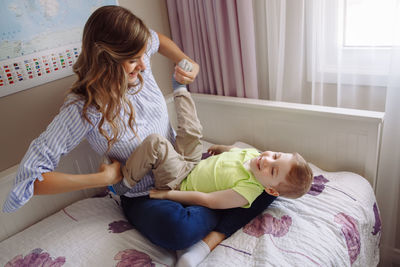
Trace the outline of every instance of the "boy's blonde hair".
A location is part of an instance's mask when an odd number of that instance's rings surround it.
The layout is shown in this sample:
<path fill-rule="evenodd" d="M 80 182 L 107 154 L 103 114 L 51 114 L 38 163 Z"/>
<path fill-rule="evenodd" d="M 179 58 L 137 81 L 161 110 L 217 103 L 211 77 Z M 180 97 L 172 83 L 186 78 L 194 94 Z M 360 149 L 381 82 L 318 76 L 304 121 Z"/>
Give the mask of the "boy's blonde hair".
<path fill-rule="evenodd" d="M 282 182 L 278 185 L 276 189 L 279 193 L 280 196 L 293 199 L 301 197 L 309 191 L 313 180 L 313 174 L 312 170 L 308 164 L 301 155 L 295 152 L 293 154 L 295 161 L 292 166 L 284 182 Z"/>
<path fill-rule="evenodd" d="M 137 135 L 135 128 L 135 111 L 131 103 L 126 97 L 129 88 L 127 75 L 123 67 L 123 62 L 132 58 L 145 48 L 147 43 L 151 36 L 149 30 L 142 21 L 125 8 L 118 6 L 104 6 L 97 9 L 88 19 L 83 30 L 82 49 L 77 62 L 73 65 L 73 70 L 77 75 L 78 79 L 72 86 L 69 92 L 77 95 L 84 100 L 84 105 L 82 115 L 85 120 L 92 124 L 88 117 L 88 107 L 93 106 L 103 115 L 97 127 L 100 132 L 108 141 L 108 151 L 118 139 L 121 131 L 125 131 L 127 126 Z M 119 114 L 122 110 L 129 116 L 128 125 L 124 124 Z M 140 85 L 134 93 L 138 93 L 141 89 L 143 84 L 143 79 L 139 72 L 138 77 L 138 83 L 133 86 Z M 102 126 L 106 121 L 111 127 L 111 135 Z"/>

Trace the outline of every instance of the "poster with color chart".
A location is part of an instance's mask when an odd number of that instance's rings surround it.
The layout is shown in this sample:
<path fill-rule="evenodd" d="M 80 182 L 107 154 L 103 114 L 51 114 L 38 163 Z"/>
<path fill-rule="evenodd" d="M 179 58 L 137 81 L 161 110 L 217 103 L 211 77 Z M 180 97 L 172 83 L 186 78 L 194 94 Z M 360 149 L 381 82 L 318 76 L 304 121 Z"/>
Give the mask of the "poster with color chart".
<path fill-rule="evenodd" d="M 0 0 L 0 97 L 4 96 L 74 74 L 71 67 L 76 61 L 80 53 L 83 28 L 86 21 L 93 11 L 103 5 L 118 5 L 117 0 L 4 0 Z"/>

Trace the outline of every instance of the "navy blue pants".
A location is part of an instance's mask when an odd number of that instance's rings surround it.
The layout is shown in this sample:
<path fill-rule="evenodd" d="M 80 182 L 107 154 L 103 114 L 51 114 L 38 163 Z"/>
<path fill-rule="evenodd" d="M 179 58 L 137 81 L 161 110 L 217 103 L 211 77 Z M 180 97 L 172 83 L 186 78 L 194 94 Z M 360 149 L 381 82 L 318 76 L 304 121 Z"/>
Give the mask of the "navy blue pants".
<path fill-rule="evenodd" d="M 228 237 L 245 225 L 269 206 L 275 199 L 275 197 L 263 192 L 252 204 L 250 208 L 238 208 L 222 210 L 214 210 L 199 206 L 185 206 L 179 203 L 168 200 L 151 199 L 147 196 L 132 198 L 121 196 L 122 208 L 129 222 L 142 234 L 155 244 L 167 249 L 178 250 L 186 248 L 194 244 L 207 235 L 210 231 L 216 231 L 224 234 Z"/>

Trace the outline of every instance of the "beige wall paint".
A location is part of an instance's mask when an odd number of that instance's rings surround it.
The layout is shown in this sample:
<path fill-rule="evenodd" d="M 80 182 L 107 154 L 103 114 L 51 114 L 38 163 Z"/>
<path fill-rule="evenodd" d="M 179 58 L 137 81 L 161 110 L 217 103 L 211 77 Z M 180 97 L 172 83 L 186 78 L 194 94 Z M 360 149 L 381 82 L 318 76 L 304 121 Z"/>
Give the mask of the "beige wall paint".
<path fill-rule="evenodd" d="M 0 98 L 0 159 L 0 172 L 19 163 L 32 140 L 42 132 L 57 113 L 63 101 L 66 92 L 75 79 L 74 75 L 10 95 Z M 119 4 L 129 9 L 136 15 L 140 17 L 151 28 L 170 37 L 170 31 L 167 10 L 165 0 L 120 0 Z M 159 55 L 155 55 L 152 60 L 152 67 L 156 80 L 164 94 L 172 92 L 171 82 L 170 78 L 173 71 L 173 63 Z"/>

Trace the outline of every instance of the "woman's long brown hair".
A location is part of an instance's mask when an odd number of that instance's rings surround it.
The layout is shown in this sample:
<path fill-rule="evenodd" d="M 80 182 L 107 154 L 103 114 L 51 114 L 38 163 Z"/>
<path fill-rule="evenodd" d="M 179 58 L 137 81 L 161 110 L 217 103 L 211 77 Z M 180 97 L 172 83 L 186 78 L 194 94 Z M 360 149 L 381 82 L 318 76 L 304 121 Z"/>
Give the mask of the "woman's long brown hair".
<path fill-rule="evenodd" d="M 81 52 L 77 61 L 74 65 L 72 70 L 77 74 L 78 79 L 72 86 L 69 92 L 77 95 L 84 100 L 84 105 L 82 115 L 89 123 L 93 124 L 88 117 L 88 107 L 93 106 L 103 115 L 98 125 L 99 132 L 108 140 L 108 151 L 118 139 L 121 132 L 127 130 L 126 126 L 120 115 L 122 109 L 124 113 L 129 114 L 128 126 L 137 138 L 137 133 L 134 128 L 135 124 L 135 112 L 133 106 L 126 97 L 129 88 L 127 75 L 124 70 L 123 66 L 123 62 L 132 58 L 142 50 L 146 45 L 150 36 L 150 32 L 143 22 L 128 10 L 122 7 L 116 6 L 103 6 L 95 11 L 89 18 L 84 27 Z M 138 77 L 139 82 L 135 85 L 139 87 L 135 93 L 139 92 L 143 85 L 143 79 L 139 72 Z M 110 135 L 102 126 L 106 122 L 110 125 L 112 133 Z"/>

